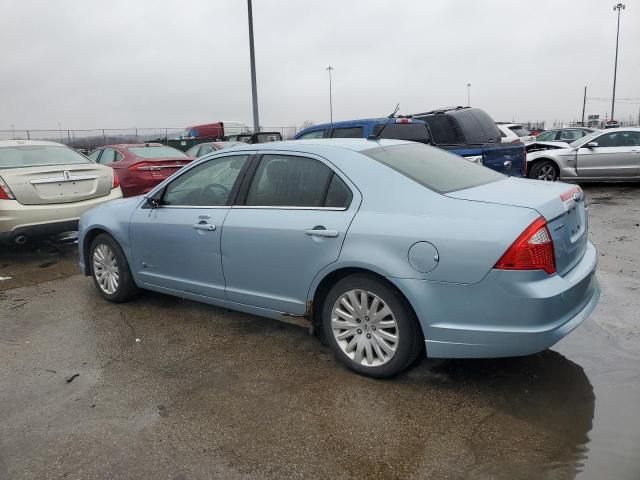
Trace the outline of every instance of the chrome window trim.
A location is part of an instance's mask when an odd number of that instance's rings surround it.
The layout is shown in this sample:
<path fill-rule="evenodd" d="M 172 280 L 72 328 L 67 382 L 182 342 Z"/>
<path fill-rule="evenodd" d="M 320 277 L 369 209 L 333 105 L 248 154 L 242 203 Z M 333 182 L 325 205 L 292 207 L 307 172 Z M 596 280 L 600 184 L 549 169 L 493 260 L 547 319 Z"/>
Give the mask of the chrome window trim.
<path fill-rule="evenodd" d="M 201 206 L 191 205 L 160 205 L 156 208 L 163 209 L 228 209 L 232 207 L 228 205 L 220 206 L 205 206 L 199 205 Z"/>
<path fill-rule="evenodd" d="M 234 205 L 230 208 L 237 209 L 258 209 L 263 210 L 263 209 L 286 210 L 313 210 L 336 211 L 345 211 L 349 208 L 341 207 L 309 207 L 287 206 L 258 206 L 238 205 Z"/>

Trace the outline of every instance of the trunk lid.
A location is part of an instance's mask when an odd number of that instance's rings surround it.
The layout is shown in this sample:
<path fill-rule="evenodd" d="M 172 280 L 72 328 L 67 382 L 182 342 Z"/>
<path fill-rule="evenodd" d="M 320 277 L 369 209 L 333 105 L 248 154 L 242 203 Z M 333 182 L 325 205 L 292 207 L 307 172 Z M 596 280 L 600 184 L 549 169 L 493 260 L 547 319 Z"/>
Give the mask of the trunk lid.
<path fill-rule="evenodd" d="M 558 182 L 543 182 L 536 180 L 510 178 L 503 180 L 460 191 L 448 193 L 447 196 L 458 199 L 514 206 L 533 209 L 539 213 L 545 218 L 554 243 L 557 270 L 558 274 L 563 275 L 573 268 L 580 260 L 584 254 L 587 245 L 588 223 L 586 208 L 583 194 L 579 187 Z"/>
<path fill-rule="evenodd" d="M 0 169 L 0 175 L 14 195 L 16 200 L 23 205 L 52 204 L 67 203 L 81 201 L 108 195 L 111 190 L 113 179 L 112 172 L 110 168 L 91 163 L 81 164 L 75 164 L 27 167 Z"/>

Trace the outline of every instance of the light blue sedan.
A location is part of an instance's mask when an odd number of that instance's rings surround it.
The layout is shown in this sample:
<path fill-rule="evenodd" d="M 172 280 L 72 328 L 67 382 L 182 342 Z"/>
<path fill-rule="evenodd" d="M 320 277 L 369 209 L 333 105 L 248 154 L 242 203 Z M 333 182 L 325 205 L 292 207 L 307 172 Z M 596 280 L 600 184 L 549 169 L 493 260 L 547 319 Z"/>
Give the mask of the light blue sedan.
<path fill-rule="evenodd" d="M 587 238 L 587 212 L 579 186 L 511 178 L 446 152 L 421 144 L 393 140 L 337 139 L 249 145 L 208 155 L 179 171 L 148 194 L 112 202 L 84 213 L 80 221 L 79 243 L 81 271 L 93 277 L 98 292 L 109 301 L 122 302 L 147 289 L 270 318 L 308 323 L 334 350 L 338 359 L 356 372 L 376 377 L 393 376 L 411 365 L 418 356 L 458 358 L 519 356 L 544 351 L 580 324 L 596 306 L 600 293 L 595 277 L 597 253 Z"/>

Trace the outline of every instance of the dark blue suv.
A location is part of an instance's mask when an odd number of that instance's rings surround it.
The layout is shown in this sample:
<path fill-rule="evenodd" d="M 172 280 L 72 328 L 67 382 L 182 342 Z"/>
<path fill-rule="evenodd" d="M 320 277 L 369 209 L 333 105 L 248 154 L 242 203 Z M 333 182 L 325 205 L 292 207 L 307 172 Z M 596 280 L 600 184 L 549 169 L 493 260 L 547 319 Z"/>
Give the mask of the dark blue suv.
<path fill-rule="evenodd" d="M 455 107 L 416 114 L 409 117 L 364 119 L 344 121 L 327 124 L 315 125 L 303 130 L 296 135 L 294 139 L 331 138 L 365 138 L 374 137 L 415 141 L 435 146 L 459 155 L 467 159 L 484 165 L 507 175 L 526 177 L 526 152 L 524 144 L 501 143 L 501 135 L 492 118 L 480 109 L 464 107 Z"/>

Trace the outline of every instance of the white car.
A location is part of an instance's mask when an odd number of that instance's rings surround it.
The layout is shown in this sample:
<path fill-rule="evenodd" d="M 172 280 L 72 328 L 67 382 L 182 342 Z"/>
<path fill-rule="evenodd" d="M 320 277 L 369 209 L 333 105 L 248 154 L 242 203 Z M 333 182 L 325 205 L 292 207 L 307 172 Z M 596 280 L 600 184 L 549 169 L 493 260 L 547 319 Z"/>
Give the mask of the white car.
<path fill-rule="evenodd" d="M 501 133 L 502 143 L 509 143 L 518 142 L 527 143 L 532 142 L 536 140 L 535 136 L 531 135 L 531 132 L 519 124 L 507 123 L 496 123 L 497 126 Z"/>
<path fill-rule="evenodd" d="M 30 238 L 77 230 L 80 215 L 89 209 L 109 201 L 123 197 L 118 179 L 112 168 L 94 163 L 90 159 L 71 148 L 55 142 L 26 140 L 0 141 L 0 242 L 20 244 L 26 243 Z"/>

